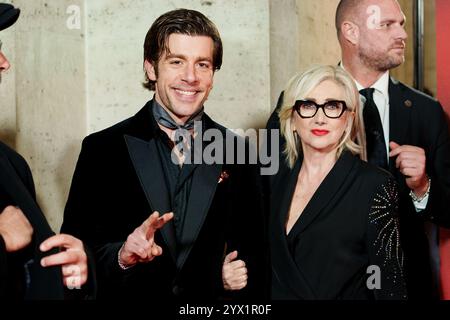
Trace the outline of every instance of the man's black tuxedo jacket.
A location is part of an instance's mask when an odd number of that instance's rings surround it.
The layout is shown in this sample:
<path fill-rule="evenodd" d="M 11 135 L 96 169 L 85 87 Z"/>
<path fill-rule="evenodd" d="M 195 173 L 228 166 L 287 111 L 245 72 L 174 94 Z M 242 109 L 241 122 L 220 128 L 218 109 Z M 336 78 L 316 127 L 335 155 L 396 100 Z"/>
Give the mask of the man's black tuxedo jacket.
<path fill-rule="evenodd" d="M 18 259 L 17 254 L 8 254 L 2 239 L 0 241 L 0 297 L 16 300 L 27 299 L 63 299 L 63 286 L 60 267 L 54 267 L 42 268 L 39 261 L 45 256 L 56 251 L 45 253 L 40 252 L 39 247 L 40 243 L 54 234 L 41 211 L 35 201 L 35 189 L 31 172 L 25 160 L 17 153 L 4 144 L 0 142 L 0 213 L 7 205 L 14 205 L 20 207 L 34 229 L 32 243 L 27 247 L 27 251 L 20 254 L 22 258 Z"/>
<path fill-rule="evenodd" d="M 125 271 L 118 266 L 118 251 L 128 236 L 155 210 L 163 213 L 171 211 L 169 195 L 155 141 L 155 134 L 159 129 L 152 114 L 152 101 L 149 101 L 136 115 L 109 128 L 85 138 L 75 171 L 66 207 L 62 230 L 79 237 L 94 249 L 97 268 L 99 298 L 136 298 L 213 300 L 219 298 L 223 292 L 221 273 L 224 254 L 236 249 L 239 253 L 238 257 L 246 262 L 249 276 L 248 287 L 237 294 L 243 297 L 263 297 L 267 294 L 266 243 L 264 232 L 260 187 L 255 166 L 239 165 L 201 164 L 195 169 L 181 243 L 177 243 L 173 223 L 169 223 L 156 233 L 155 240 L 163 249 L 163 254 L 147 264 L 139 264 Z M 215 123 L 205 114 L 203 118 L 204 130 L 214 128 L 225 134 L 226 129 Z M 228 173 L 228 178 L 219 179 L 223 172 Z"/>
<path fill-rule="evenodd" d="M 450 142 L 448 128 L 442 106 L 434 99 L 391 78 L 389 85 L 390 140 L 402 145 L 411 145 L 424 148 L 426 156 L 426 171 L 431 179 L 431 188 L 427 206 L 424 211 L 417 213 L 411 200 L 405 178 L 395 166 L 395 159 L 389 159 L 389 170 L 396 179 L 399 185 L 400 197 L 400 232 L 403 248 L 406 258 L 405 268 L 409 299 L 433 297 L 436 293 L 432 293 L 432 280 L 428 244 L 425 232 L 424 222 L 428 221 L 443 227 L 450 227 Z M 266 126 L 270 129 L 279 128 L 278 109 L 281 107 L 283 92 L 278 102 L 276 110 L 272 114 Z M 281 146 L 279 150 L 283 150 L 284 141 L 280 138 Z"/>

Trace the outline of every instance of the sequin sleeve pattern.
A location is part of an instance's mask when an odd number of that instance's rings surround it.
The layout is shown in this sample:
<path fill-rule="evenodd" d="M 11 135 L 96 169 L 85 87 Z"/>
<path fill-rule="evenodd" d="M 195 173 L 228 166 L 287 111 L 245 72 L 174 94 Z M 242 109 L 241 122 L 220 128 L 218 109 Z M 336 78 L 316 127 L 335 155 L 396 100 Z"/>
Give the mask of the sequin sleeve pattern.
<path fill-rule="evenodd" d="M 380 186 L 375 194 L 369 211 L 368 228 L 368 244 L 370 265 L 376 267 L 370 270 L 375 270 L 373 274 L 369 274 L 368 285 L 374 292 L 376 299 L 390 299 L 398 300 L 407 298 L 406 287 L 403 270 L 404 257 L 400 242 L 399 222 L 398 205 L 399 197 L 397 185 L 394 179 L 390 178 L 387 182 Z M 379 279 L 377 279 L 377 270 L 379 270 Z"/>

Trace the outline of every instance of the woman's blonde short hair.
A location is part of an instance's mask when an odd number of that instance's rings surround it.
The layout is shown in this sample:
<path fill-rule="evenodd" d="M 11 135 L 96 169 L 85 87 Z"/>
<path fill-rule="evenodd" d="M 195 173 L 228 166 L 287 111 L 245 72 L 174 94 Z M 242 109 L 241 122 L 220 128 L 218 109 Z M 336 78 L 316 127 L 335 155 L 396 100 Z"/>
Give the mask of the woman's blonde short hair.
<path fill-rule="evenodd" d="M 344 150 L 348 150 L 354 154 L 359 155 L 361 159 L 366 160 L 365 136 L 360 103 L 359 93 L 353 80 L 348 73 L 338 66 L 315 66 L 303 73 L 295 75 L 289 82 L 284 94 L 283 102 L 279 112 L 281 132 L 286 141 L 284 152 L 287 158 L 288 165 L 292 168 L 297 160 L 301 151 L 301 143 L 293 125 L 294 110 L 293 108 L 296 100 L 305 99 L 308 94 L 323 81 L 330 80 L 343 88 L 345 92 L 344 96 L 348 111 L 353 112 L 354 117 L 347 117 L 348 121 L 346 129 L 337 148 L 337 156 L 339 157 Z"/>

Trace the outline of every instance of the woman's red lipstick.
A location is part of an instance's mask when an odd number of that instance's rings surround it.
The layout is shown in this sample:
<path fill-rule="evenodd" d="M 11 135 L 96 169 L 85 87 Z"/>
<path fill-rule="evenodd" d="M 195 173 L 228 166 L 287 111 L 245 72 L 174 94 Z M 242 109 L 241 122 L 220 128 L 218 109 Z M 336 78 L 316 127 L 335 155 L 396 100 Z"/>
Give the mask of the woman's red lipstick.
<path fill-rule="evenodd" d="M 317 136 L 323 136 L 329 133 L 329 131 L 328 130 L 324 130 L 314 129 L 310 131 L 312 132 L 312 133 Z"/>

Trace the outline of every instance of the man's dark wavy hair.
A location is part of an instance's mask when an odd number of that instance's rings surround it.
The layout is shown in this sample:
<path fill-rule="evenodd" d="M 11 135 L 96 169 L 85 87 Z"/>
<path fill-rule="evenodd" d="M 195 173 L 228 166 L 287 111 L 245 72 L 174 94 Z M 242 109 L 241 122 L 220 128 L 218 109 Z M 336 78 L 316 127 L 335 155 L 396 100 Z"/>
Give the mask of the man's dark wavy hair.
<path fill-rule="evenodd" d="M 220 35 L 214 23 L 201 13 L 195 10 L 183 9 L 178 9 L 168 12 L 160 16 L 152 25 L 147 33 L 144 44 L 144 59 L 151 63 L 155 68 L 156 74 L 158 74 L 157 66 L 160 58 L 164 52 L 168 52 L 168 40 L 170 35 L 175 33 L 193 36 L 207 36 L 211 38 L 214 44 L 213 59 L 213 65 L 214 71 L 219 70 L 222 64 L 223 49 Z M 155 81 L 150 80 L 145 73 L 146 80 L 142 85 L 153 92 L 155 89 Z"/>

